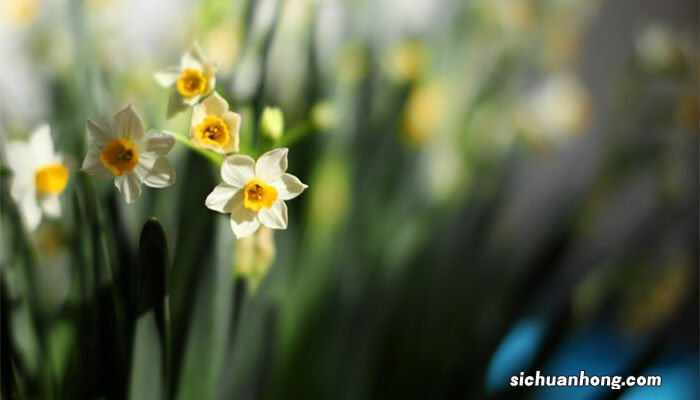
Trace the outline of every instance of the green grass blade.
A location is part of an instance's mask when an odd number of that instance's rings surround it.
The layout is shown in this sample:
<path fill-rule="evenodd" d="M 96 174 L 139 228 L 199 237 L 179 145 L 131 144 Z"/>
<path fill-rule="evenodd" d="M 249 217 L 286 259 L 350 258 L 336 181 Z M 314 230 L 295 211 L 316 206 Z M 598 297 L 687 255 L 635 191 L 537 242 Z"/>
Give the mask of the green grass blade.
<path fill-rule="evenodd" d="M 194 300 L 194 307 L 181 370 L 178 389 L 178 399 L 214 399 L 227 348 L 226 344 L 232 300 L 231 258 L 232 234 L 228 218 L 219 218 L 217 225 L 216 257 L 212 262 L 200 266 L 201 277 Z"/>

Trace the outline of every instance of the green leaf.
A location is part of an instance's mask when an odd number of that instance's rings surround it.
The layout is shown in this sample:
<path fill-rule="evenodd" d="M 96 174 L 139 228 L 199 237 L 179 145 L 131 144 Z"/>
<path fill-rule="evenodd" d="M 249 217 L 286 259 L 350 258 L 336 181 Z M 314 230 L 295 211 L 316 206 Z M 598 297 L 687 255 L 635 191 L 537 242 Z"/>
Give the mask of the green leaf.
<path fill-rule="evenodd" d="M 139 245 L 139 254 L 136 272 L 136 304 L 135 308 L 137 319 L 145 313 L 153 311 L 160 336 L 162 344 L 164 372 L 167 378 L 169 372 L 168 368 L 170 360 L 170 337 L 169 292 L 169 256 L 166 236 L 163 228 L 155 218 L 150 218 L 145 224 L 141 234 Z"/>
<path fill-rule="evenodd" d="M 139 253 L 135 279 L 136 287 L 136 312 L 137 318 L 149 311 L 154 310 L 157 325 L 162 334 L 166 332 L 166 322 L 168 318 L 168 306 L 167 302 L 168 286 L 168 270 L 169 266 L 167 242 L 164 230 L 155 218 L 150 218 L 145 224 L 141 233 L 139 245 Z"/>
<path fill-rule="evenodd" d="M 124 397 L 127 377 L 128 353 L 128 333 L 125 322 L 124 298 L 113 285 L 112 276 L 112 266 L 116 264 L 108 252 L 107 239 L 104 234 L 107 228 L 104 224 L 100 205 L 93 181 L 86 174 L 80 174 L 78 180 L 76 190 L 80 202 L 78 211 L 82 214 L 83 224 L 78 228 L 81 236 L 85 239 L 88 250 L 82 272 L 92 281 L 85 283 L 86 295 L 91 301 L 86 304 L 86 316 L 85 335 L 95 335 L 96 341 L 92 343 L 93 347 L 88 355 L 90 372 L 96 375 L 94 382 L 96 392 L 118 397 Z"/>
<path fill-rule="evenodd" d="M 176 374 L 181 370 L 180 365 L 183 355 L 188 326 L 194 304 L 193 296 L 205 269 L 212 257 L 215 213 L 203 206 L 192 207 L 193 204 L 203 205 L 207 196 L 216 185 L 211 164 L 197 154 L 190 152 L 187 157 L 179 183 L 181 191 L 178 197 L 178 206 L 181 210 L 177 222 L 178 229 L 175 243 L 170 292 L 170 306 L 172 326 L 172 367 L 171 372 L 172 378 L 176 380 Z M 175 391 L 174 380 L 170 390 Z"/>
<path fill-rule="evenodd" d="M 69 361 L 70 353 L 74 350 L 76 335 L 76 327 L 67 320 L 59 320 L 50 328 L 48 341 L 50 341 L 48 358 L 51 364 L 51 370 L 53 378 L 56 382 L 62 382 Z"/>
<path fill-rule="evenodd" d="M 138 260 L 134 276 L 136 291 L 135 305 L 136 317 L 129 392 L 129 399 L 156 399 L 165 398 L 165 384 L 169 359 L 169 341 L 168 276 L 169 261 L 167 243 L 164 230 L 155 218 L 150 218 L 145 223 L 140 236 Z"/>
<path fill-rule="evenodd" d="M 162 365 L 163 361 L 163 357 L 160 338 L 156 321 L 155 312 L 150 311 L 138 318 L 136 323 L 134 343 L 132 357 L 132 362 L 129 393 L 129 399 L 134 400 L 156 400 L 164 398 L 163 390 L 164 386 Z"/>
<path fill-rule="evenodd" d="M 197 288 L 192 319 L 189 327 L 178 390 L 178 399 L 214 399 L 227 348 L 226 343 L 232 300 L 232 282 L 230 269 L 232 253 L 231 249 L 233 238 L 228 218 L 219 218 L 217 225 L 216 257 L 213 261 L 201 266 L 201 279 Z"/>

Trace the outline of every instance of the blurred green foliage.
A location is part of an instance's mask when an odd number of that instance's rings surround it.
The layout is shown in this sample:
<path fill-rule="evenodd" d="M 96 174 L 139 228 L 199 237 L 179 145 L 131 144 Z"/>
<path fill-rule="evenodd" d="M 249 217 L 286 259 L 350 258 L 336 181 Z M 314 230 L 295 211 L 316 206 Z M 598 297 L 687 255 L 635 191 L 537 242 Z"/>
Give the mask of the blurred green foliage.
<path fill-rule="evenodd" d="M 372 2 L 252 1 L 232 2 L 209 0 L 186 3 L 186 23 L 171 29 L 185 32 L 146 55 L 128 52 L 137 43 L 111 40 L 130 28 L 108 25 L 114 2 L 70 0 L 52 3 L 32 17 L 30 0 L 27 9 L 16 17 L 28 60 L 45 68 L 41 96 L 58 148 L 78 166 L 86 150 L 85 119 L 107 114 L 132 101 L 150 126 L 187 134 L 188 112 L 166 121 L 167 94 L 152 82 L 152 73 L 173 61 L 196 38 L 219 64 L 217 89 L 243 117 L 241 149 L 255 155 L 273 147 L 290 146 L 290 167 L 311 189 L 289 205 L 289 229 L 274 233 L 271 251 L 263 238 L 245 245 L 234 240 L 227 218 L 206 209 L 203 201 L 220 179 L 216 164 L 181 145 L 173 153 L 179 181 L 167 190 L 148 189 L 136 203 L 127 207 L 111 184 L 97 183 L 76 170 L 62 199 L 63 217 L 45 221 L 37 232 L 25 232 L 8 188 L 12 175 L 3 167 L 0 196 L 2 232 L 2 398 L 212 399 L 217 398 L 519 398 L 530 394 L 524 389 L 486 392 L 485 379 L 492 356 L 513 325 L 527 315 L 542 319 L 549 326 L 529 370 L 541 368 L 576 329 L 601 320 L 646 342 L 622 373 L 641 373 L 671 341 L 697 353 L 697 56 L 697 45 L 681 33 L 663 29 L 641 39 L 609 91 L 592 96 L 577 72 L 588 22 L 599 5 L 593 1 L 443 1 L 441 10 L 423 7 L 430 28 L 412 27 L 410 7 L 389 10 Z M 284 110 L 284 134 L 261 136 L 259 122 L 267 105 Z M 19 119 L 2 103 L 2 130 L 5 140 L 21 138 L 33 121 Z"/>

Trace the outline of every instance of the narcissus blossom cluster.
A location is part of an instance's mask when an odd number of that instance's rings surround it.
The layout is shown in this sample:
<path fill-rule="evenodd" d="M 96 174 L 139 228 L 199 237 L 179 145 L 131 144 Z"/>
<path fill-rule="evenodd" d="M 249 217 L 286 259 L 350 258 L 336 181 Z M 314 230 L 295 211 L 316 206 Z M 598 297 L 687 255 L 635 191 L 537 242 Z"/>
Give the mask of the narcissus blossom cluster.
<path fill-rule="evenodd" d="M 112 117 L 98 116 L 87 119 L 87 129 L 90 139 L 90 147 L 83 161 L 81 170 L 97 180 L 112 180 L 127 204 L 133 203 L 142 195 L 142 185 L 152 188 L 163 188 L 173 185 L 176 180 L 176 171 L 167 156 L 178 140 L 220 164 L 222 183 L 214 188 L 205 203 L 206 207 L 218 212 L 230 214 L 233 233 L 238 239 L 254 234 L 261 225 L 270 229 L 286 229 L 288 217 L 285 201 L 295 198 L 307 188 L 298 178 L 286 172 L 288 148 L 278 148 L 267 151 L 256 161 L 248 155 L 239 154 L 239 137 L 242 121 L 241 115 L 229 109 L 229 103 L 215 91 L 217 65 L 207 58 L 197 43 L 182 56 L 180 64 L 155 74 L 156 82 L 172 90 L 166 114 L 168 118 L 191 107 L 191 118 L 187 136 L 156 129 L 145 130 L 142 120 L 130 104 Z M 61 156 L 55 153 L 49 127 L 45 124 L 32 134 L 28 143 L 12 142 L 8 144 L 9 165 L 13 172 L 12 196 L 18 204 L 23 219 L 30 230 L 37 227 L 43 215 L 60 216 L 59 195 L 65 190 L 69 176 L 69 169 L 64 164 Z M 263 117 L 266 138 L 272 125 L 275 137 L 280 138 L 283 128 L 283 115 L 280 109 L 268 109 Z"/>

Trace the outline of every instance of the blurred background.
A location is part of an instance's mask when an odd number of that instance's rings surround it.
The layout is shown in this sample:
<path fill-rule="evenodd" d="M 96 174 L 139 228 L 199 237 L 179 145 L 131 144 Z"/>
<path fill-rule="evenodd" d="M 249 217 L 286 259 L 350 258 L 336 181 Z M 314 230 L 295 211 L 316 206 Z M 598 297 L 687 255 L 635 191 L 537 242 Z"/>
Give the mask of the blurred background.
<path fill-rule="evenodd" d="M 698 399 L 698 107 L 698 3 L 693 0 L 390 0 L 378 1 L 302 0 L 2 0 L 0 11 L 0 129 L 2 133 L 1 238 L 2 397 L 37 399 L 159 399 L 367 399 L 371 398 L 568 399 Z M 204 208 L 204 200 L 219 180 L 218 168 L 178 143 L 169 156 L 178 171 L 177 184 L 162 190 L 146 189 L 136 204 L 126 205 L 110 182 L 95 182 L 78 170 L 88 146 L 85 119 L 97 115 L 110 116 L 131 102 L 149 127 L 188 134 L 189 111 L 165 120 L 169 92 L 156 84 L 152 74 L 176 63 L 195 40 L 218 65 L 217 90 L 243 118 L 241 141 L 249 150 L 261 145 L 258 120 L 265 106 L 278 106 L 285 113 L 285 133 L 274 145 L 290 147 L 289 171 L 311 187 L 289 204 L 289 228 L 235 242 L 226 217 Z M 8 189 L 13 175 L 6 166 L 5 143 L 23 139 L 44 120 L 51 125 L 57 150 L 65 154 L 71 167 L 69 186 L 61 197 L 63 217 L 45 220 L 34 233 L 24 230 Z M 512 388 L 509 376 L 540 371 L 544 374 L 661 375 L 661 388 Z"/>

